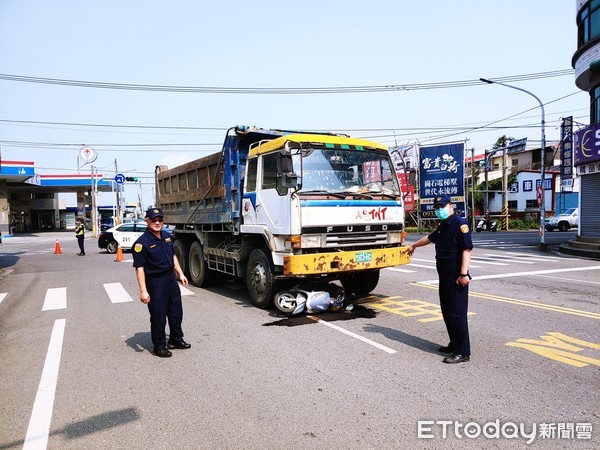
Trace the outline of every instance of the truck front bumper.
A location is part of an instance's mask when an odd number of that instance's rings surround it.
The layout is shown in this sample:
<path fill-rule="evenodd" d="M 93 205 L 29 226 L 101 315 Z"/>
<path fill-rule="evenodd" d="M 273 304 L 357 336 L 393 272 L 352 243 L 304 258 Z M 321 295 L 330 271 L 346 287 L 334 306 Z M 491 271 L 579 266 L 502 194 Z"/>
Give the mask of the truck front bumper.
<path fill-rule="evenodd" d="M 367 270 L 380 269 L 410 263 L 410 258 L 406 252 L 407 247 L 393 247 L 395 248 L 375 249 L 360 251 L 348 251 L 287 256 L 283 258 L 284 262 L 284 275 L 288 276 L 311 275 L 316 275 Z"/>

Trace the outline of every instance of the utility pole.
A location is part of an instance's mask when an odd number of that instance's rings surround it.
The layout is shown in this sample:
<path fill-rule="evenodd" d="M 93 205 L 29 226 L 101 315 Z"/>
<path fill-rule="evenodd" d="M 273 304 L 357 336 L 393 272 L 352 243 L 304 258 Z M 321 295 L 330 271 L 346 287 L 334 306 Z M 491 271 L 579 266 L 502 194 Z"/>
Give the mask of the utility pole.
<path fill-rule="evenodd" d="M 547 251 L 547 245 L 545 241 L 545 192 L 544 188 L 546 164 L 545 163 L 545 149 L 546 145 L 545 132 L 545 111 L 543 102 L 536 95 L 529 91 L 512 85 L 488 79 L 480 78 L 480 81 L 490 84 L 496 84 L 523 92 L 534 98 L 539 104 L 541 111 L 541 172 L 540 219 L 540 225 L 539 229 L 540 239 L 540 250 Z"/>
<path fill-rule="evenodd" d="M 116 189 L 116 210 L 115 225 L 117 225 L 121 224 L 121 204 L 120 191 L 121 189 L 119 184 L 117 184 Z M 115 167 L 115 177 L 118 173 L 117 161 L 116 157 L 114 161 Z"/>
<path fill-rule="evenodd" d="M 475 202 L 474 193 L 476 185 L 475 166 L 475 159 L 474 155 L 475 149 L 471 147 L 471 180 L 472 178 L 471 185 L 472 189 L 471 190 L 471 228 L 473 231 L 475 228 L 475 218 L 474 214 L 475 210 Z"/>
<path fill-rule="evenodd" d="M 503 149 L 503 189 L 502 193 L 503 203 L 503 212 L 502 210 L 503 218 L 502 229 L 508 231 L 508 198 L 507 194 L 508 188 L 508 163 L 507 150 L 505 146 Z"/>

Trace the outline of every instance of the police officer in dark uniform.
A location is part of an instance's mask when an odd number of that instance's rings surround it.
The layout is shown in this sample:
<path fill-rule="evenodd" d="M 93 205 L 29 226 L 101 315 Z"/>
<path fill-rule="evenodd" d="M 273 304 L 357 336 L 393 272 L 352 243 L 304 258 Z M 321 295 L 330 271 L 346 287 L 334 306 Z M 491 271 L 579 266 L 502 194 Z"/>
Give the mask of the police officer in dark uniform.
<path fill-rule="evenodd" d="M 148 226 L 147 230 L 136 241 L 133 247 L 134 266 L 140 291 L 140 302 L 147 304 L 150 314 L 152 340 L 156 356 L 164 358 L 173 356 L 169 349 L 188 349 L 192 346 L 183 340 L 182 322 L 183 312 L 180 289 L 177 280 L 177 276 L 185 287 L 188 282 L 173 251 L 173 241 L 169 234 L 162 230 L 163 222 L 163 211 L 159 208 L 151 208 L 147 210 L 145 220 Z M 167 321 L 169 325 L 169 339 L 167 344 L 165 329 Z"/>
<path fill-rule="evenodd" d="M 437 217 L 441 222 L 435 231 L 429 235 L 422 238 L 408 248 L 407 253 L 412 256 L 414 249 L 434 242 L 436 251 L 436 266 L 439 278 L 439 291 L 441 311 L 446 325 L 450 340 L 448 346 L 439 348 L 440 352 L 451 354 L 442 361 L 451 364 L 469 361 L 471 354 L 467 319 L 468 301 L 468 287 L 470 279 L 469 268 L 473 246 L 469 227 L 465 219 L 455 214 L 454 209 L 450 196 L 444 195 L 435 198 L 434 208 Z"/>

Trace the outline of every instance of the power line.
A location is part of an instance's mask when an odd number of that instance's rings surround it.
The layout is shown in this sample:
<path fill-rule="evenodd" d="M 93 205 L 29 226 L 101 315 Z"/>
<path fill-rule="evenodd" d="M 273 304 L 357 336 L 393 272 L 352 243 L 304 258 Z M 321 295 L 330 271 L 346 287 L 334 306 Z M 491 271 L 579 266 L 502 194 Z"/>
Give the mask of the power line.
<path fill-rule="evenodd" d="M 285 88 L 265 87 L 239 87 L 182 86 L 166 85 L 152 85 L 74 80 L 38 77 L 8 74 L 0 74 L 0 79 L 9 81 L 66 86 L 105 89 L 159 92 L 216 94 L 259 94 L 263 95 L 302 94 L 340 94 L 422 90 L 443 89 L 476 86 L 482 86 L 480 79 L 423 83 L 352 86 L 312 87 L 289 87 Z M 553 71 L 500 77 L 493 77 L 494 81 L 509 83 L 564 76 L 572 76 L 574 72 L 573 68 Z"/>

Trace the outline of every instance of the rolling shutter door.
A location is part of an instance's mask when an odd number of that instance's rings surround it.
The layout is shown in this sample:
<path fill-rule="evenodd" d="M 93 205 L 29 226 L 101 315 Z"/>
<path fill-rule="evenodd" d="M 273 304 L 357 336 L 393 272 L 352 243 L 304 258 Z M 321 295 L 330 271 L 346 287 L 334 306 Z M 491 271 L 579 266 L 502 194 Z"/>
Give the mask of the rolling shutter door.
<path fill-rule="evenodd" d="M 582 236 L 595 237 L 600 237 L 600 173 L 589 175 L 580 176 L 581 186 L 581 192 L 580 219 L 581 229 L 579 234 Z"/>

